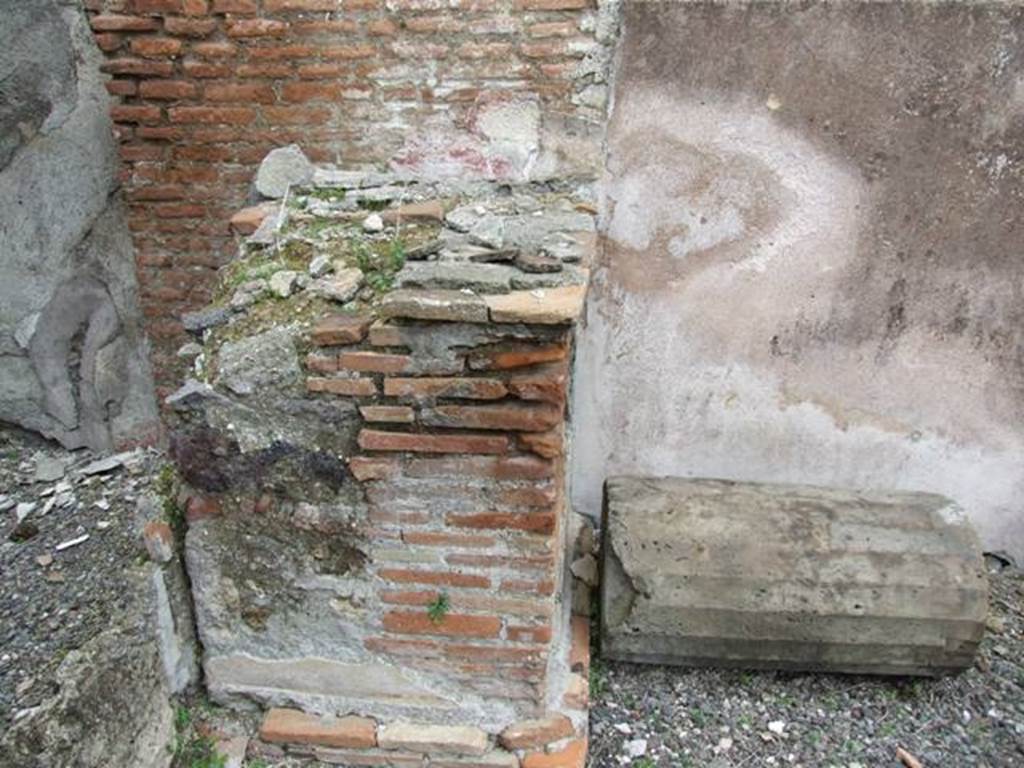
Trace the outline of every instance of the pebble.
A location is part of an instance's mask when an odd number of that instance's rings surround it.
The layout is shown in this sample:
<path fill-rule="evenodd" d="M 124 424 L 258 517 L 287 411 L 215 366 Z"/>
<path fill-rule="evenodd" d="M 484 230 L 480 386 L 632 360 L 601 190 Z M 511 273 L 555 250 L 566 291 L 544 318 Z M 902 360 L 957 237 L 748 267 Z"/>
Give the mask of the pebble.
<path fill-rule="evenodd" d="M 15 509 L 15 515 L 17 523 L 21 523 L 23 521 L 36 509 L 37 504 L 33 502 L 23 502 L 18 504 Z"/>
<path fill-rule="evenodd" d="M 37 564 L 42 567 L 47 567 L 53 563 L 54 559 L 51 554 L 46 553 L 38 556 L 35 559 Z"/>
<path fill-rule="evenodd" d="M 636 740 L 627 741 L 624 745 L 626 753 L 629 757 L 636 758 L 644 756 L 647 753 L 648 743 L 646 739 L 634 739 Z"/>
<path fill-rule="evenodd" d="M 384 227 L 384 222 L 382 218 L 379 214 L 374 213 L 366 217 L 362 223 L 362 229 L 368 233 L 375 233 L 383 231 Z"/>

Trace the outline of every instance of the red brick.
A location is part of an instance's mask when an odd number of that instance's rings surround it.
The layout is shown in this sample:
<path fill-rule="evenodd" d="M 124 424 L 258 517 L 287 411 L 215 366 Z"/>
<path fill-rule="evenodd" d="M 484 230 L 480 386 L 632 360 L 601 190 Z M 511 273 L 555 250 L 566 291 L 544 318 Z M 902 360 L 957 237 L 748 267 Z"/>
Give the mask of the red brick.
<path fill-rule="evenodd" d="M 553 594 L 554 588 L 554 583 L 550 580 L 533 581 L 520 579 L 506 579 L 501 582 L 501 590 L 504 591 L 543 595 L 549 595 Z"/>
<path fill-rule="evenodd" d="M 419 639 L 415 640 L 402 638 L 386 637 L 371 637 L 364 640 L 364 647 L 376 653 L 385 653 L 402 656 L 413 656 L 419 658 L 439 658 L 442 654 L 442 647 L 437 641 Z"/>
<path fill-rule="evenodd" d="M 135 80 L 121 79 L 119 80 L 111 80 L 106 83 L 106 89 L 111 95 L 120 96 L 131 96 L 136 94 L 137 90 L 137 85 Z"/>
<path fill-rule="evenodd" d="M 276 45 L 249 49 L 249 56 L 251 59 L 268 60 L 290 60 L 302 58 L 307 58 L 316 55 L 318 49 L 311 46 L 289 45 L 281 46 Z"/>
<path fill-rule="evenodd" d="M 586 676 L 590 666 L 590 618 L 585 616 L 573 615 L 571 621 L 570 669 L 574 672 Z"/>
<path fill-rule="evenodd" d="M 276 97 L 273 90 L 268 84 L 260 83 L 217 83 L 204 86 L 204 98 L 211 102 L 233 102 L 266 104 L 275 102 Z"/>
<path fill-rule="evenodd" d="M 194 54 L 203 58 L 229 58 L 237 55 L 239 49 L 236 45 L 226 42 L 203 42 L 194 44 L 191 49 Z"/>
<path fill-rule="evenodd" d="M 334 83 L 304 82 L 285 83 L 282 89 L 282 97 L 283 101 L 301 103 L 313 101 L 335 101 L 341 97 L 341 85 Z"/>
<path fill-rule="evenodd" d="M 550 642 L 552 634 L 550 626 L 508 626 L 506 636 L 508 640 L 516 642 L 544 644 Z"/>
<path fill-rule="evenodd" d="M 503 513 L 491 512 L 489 513 L 459 514 L 451 513 L 446 516 L 446 524 L 458 528 L 465 528 L 489 530 L 516 530 L 547 534 L 553 533 L 555 529 L 555 516 L 550 513 Z"/>
<path fill-rule="evenodd" d="M 351 20 L 334 19 L 328 20 L 304 21 L 300 20 L 293 23 L 292 28 L 293 34 L 300 36 L 305 35 L 328 35 L 335 36 L 341 34 L 350 34 L 358 31 L 358 24 Z"/>
<path fill-rule="evenodd" d="M 137 37 L 131 40 L 130 47 L 133 54 L 145 57 L 173 57 L 179 53 L 183 45 L 181 41 L 175 38 L 165 37 Z"/>
<path fill-rule="evenodd" d="M 262 63 L 260 64 L 243 64 L 237 67 L 235 71 L 236 76 L 242 78 L 256 77 L 261 78 L 283 78 L 292 76 L 292 70 L 289 64 Z"/>
<path fill-rule="evenodd" d="M 237 38 L 268 37 L 281 37 L 288 32 L 289 26 L 287 22 L 259 18 L 261 19 L 228 19 L 226 26 L 226 33 L 228 37 Z"/>
<path fill-rule="evenodd" d="M 218 516 L 222 510 L 219 501 L 212 497 L 207 497 L 194 495 L 189 497 L 186 503 L 186 520 L 191 523 L 201 519 Z"/>
<path fill-rule="evenodd" d="M 311 377 L 307 379 L 307 390 L 311 392 L 327 393 L 336 395 L 357 397 L 362 396 L 374 396 L 377 392 L 376 384 L 370 379 L 352 379 Z"/>
<path fill-rule="evenodd" d="M 274 708 L 268 711 L 260 727 L 260 738 L 264 741 L 274 743 L 307 744 L 332 747 L 353 748 L 367 748 L 376 746 L 376 724 L 374 720 L 362 717 L 348 716 L 339 718 L 331 717 L 321 717 L 290 709 Z"/>
<path fill-rule="evenodd" d="M 200 218 L 206 215 L 206 207 L 202 205 L 181 203 L 176 203 L 172 204 L 164 204 L 155 206 L 153 210 L 157 217 L 169 219 L 190 218 Z"/>
<path fill-rule="evenodd" d="M 193 107 L 176 107 L 168 110 L 169 122 L 176 123 L 233 124 L 246 125 L 252 123 L 255 117 L 255 113 L 252 109 L 240 107 L 218 107 L 197 106 Z"/>
<path fill-rule="evenodd" d="M 117 105 L 110 108 L 111 118 L 116 122 L 147 123 L 156 123 L 160 121 L 161 117 L 161 108 L 153 106 L 133 106 Z"/>
<path fill-rule="evenodd" d="M 533 345 L 529 343 L 518 345 L 506 345 L 484 350 L 479 350 L 471 354 L 468 359 L 470 367 L 477 370 L 507 370 L 562 360 L 567 357 L 568 349 L 565 344 Z"/>
<path fill-rule="evenodd" d="M 337 354 L 323 354 L 311 353 L 306 356 L 305 363 L 307 368 L 312 371 L 319 373 L 330 373 L 337 372 L 338 368 Z"/>
<path fill-rule="evenodd" d="M 298 67 L 297 73 L 300 78 L 309 79 L 317 79 L 338 77 L 348 70 L 348 65 L 331 63 L 331 64 L 316 63 Z"/>
<path fill-rule="evenodd" d="M 143 14 L 151 14 L 178 13 L 182 12 L 182 0 L 133 0 L 133 9 L 136 13 Z"/>
<path fill-rule="evenodd" d="M 267 12 L 296 11 L 318 12 L 340 11 L 343 4 L 348 8 L 352 7 L 350 2 L 339 0 L 264 0 L 264 8 Z"/>
<path fill-rule="evenodd" d="M 415 420 L 415 415 L 413 409 L 405 406 L 364 406 L 360 408 L 361 417 L 366 421 L 373 422 L 400 423 L 413 423 Z"/>
<path fill-rule="evenodd" d="M 480 399 L 500 399 L 508 393 L 505 384 L 499 380 L 486 378 L 390 378 L 385 380 L 384 388 L 385 395 L 396 397 Z"/>
<path fill-rule="evenodd" d="M 386 631 L 401 634 L 418 634 L 488 638 L 497 637 L 501 630 L 502 622 L 498 617 L 451 614 L 447 614 L 436 622 L 425 612 L 406 612 L 392 611 L 382 616 L 382 624 Z"/>
<path fill-rule="evenodd" d="M 570 719 L 562 714 L 553 714 L 546 717 L 521 721 L 508 726 L 499 736 L 500 744 L 509 750 L 526 749 L 536 749 L 541 748 L 549 744 L 575 735 L 575 730 Z"/>
<path fill-rule="evenodd" d="M 397 25 L 390 19 L 377 19 L 367 23 L 367 33 L 373 36 L 394 36 L 397 32 Z"/>
<path fill-rule="evenodd" d="M 533 400 L 546 402 L 561 406 L 565 403 L 568 386 L 568 371 L 567 360 L 562 362 L 539 367 L 527 372 L 513 374 L 507 380 L 507 386 L 510 393 L 524 400 Z"/>
<path fill-rule="evenodd" d="M 230 14 L 255 15 L 258 11 L 258 5 L 257 0 L 214 0 L 213 7 L 213 13 L 218 14 Z"/>
<path fill-rule="evenodd" d="M 553 555 L 539 556 L 534 557 L 480 554 L 450 553 L 445 556 L 445 560 L 448 564 L 478 568 L 535 571 L 549 571 L 553 566 Z"/>
<path fill-rule="evenodd" d="M 171 75 L 173 71 L 173 64 L 168 61 L 157 61 L 129 58 L 121 58 L 105 61 L 100 67 L 103 72 L 116 75 L 132 75 L 166 77 Z"/>
<path fill-rule="evenodd" d="M 464 645 L 447 645 L 444 650 L 446 656 L 451 659 L 462 660 L 484 660 L 515 663 L 524 663 L 541 660 L 546 657 L 545 650 L 538 648 L 515 648 L 488 646 Z"/>
<path fill-rule="evenodd" d="M 115 33 L 98 33 L 93 35 L 98 47 L 103 51 L 108 53 L 118 49 L 123 45 L 124 39 L 122 35 Z"/>
<path fill-rule="evenodd" d="M 558 21 L 553 22 L 534 24 L 528 27 L 528 32 L 530 36 L 539 38 L 554 37 L 570 37 L 578 34 L 578 23 L 570 21 Z"/>
<path fill-rule="evenodd" d="M 349 60 L 369 58 L 376 56 L 378 52 L 376 47 L 372 45 L 363 44 L 359 45 L 330 46 L 322 49 L 322 57 L 326 59 L 338 59 Z"/>
<path fill-rule="evenodd" d="M 490 536 L 457 534 L 438 532 L 421 532 L 410 531 L 402 533 L 402 539 L 407 543 L 413 545 L 459 548 L 472 548 L 476 549 L 493 547 L 496 543 L 496 539 Z"/>
<path fill-rule="evenodd" d="M 457 50 L 457 54 L 460 58 L 471 59 L 482 59 L 486 58 L 501 59 L 508 57 L 512 50 L 513 46 L 509 43 L 484 43 L 468 42 L 461 45 Z"/>
<path fill-rule="evenodd" d="M 181 185 L 153 185 L 137 187 L 128 192 L 127 197 L 129 201 L 156 201 L 179 200 L 185 198 L 186 194 L 186 190 Z"/>
<path fill-rule="evenodd" d="M 431 408 L 422 414 L 421 421 L 426 425 L 436 427 L 541 432 L 552 428 L 562 422 L 562 408 L 549 404 L 528 405 L 519 403 L 503 403 L 491 405 L 442 405 Z"/>
<path fill-rule="evenodd" d="M 311 332 L 311 338 L 313 343 L 320 346 L 343 345 L 358 343 L 366 337 L 369 328 L 373 321 L 372 315 L 364 314 L 357 315 L 333 315 L 318 322 Z"/>
<path fill-rule="evenodd" d="M 182 12 L 190 16 L 201 16 L 206 15 L 209 11 L 209 0 L 183 0 L 182 5 Z"/>
<path fill-rule="evenodd" d="M 541 11 L 564 10 L 577 10 L 589 8 L 593 6 L 593 0 L 516 0 L 516 7 L 521 10 L 537 10 Z"/>
<path fill-rule="evenodd" d="M 123 159 L 127 161 L 136 161 L 159 160 L 163 159 L 165 151 L 164 147 L 160 145 L 141 144 L 143 145 L 123 145 L 120 150 L 120 154 Z"/>
<path fill-rule="evenodd" d="M 265 219 L 275 211 L 278 206 L 274 203 L 265 203 L 242 209 L 232 216 L 229 223 L 234 231 L 242 235 L 249 235 L 256 231 Z"/>
<path fill-rule="evenodd" d="M 382 373 L 388 374 L 399 373 L 407 369 L 412 359 L 408 356 L 374 352 L 341 352 L 338 357 L 339 370 L 345 370 Z"/>
<path fill-rule="evenodd" d="M 562 428 L 557 428 L 548 432 L 540 433 L 524 433 L 517 436 L 517 443 L 521 450 L 533 452 L 545 458 L 552 459 L 562 455 L 564 448 L 564 436 Z"/>
<path fill-rule="evenodd" d="M 546 479 L 552 477 L 554 468 L 551 462 L 532 455 L 502 457 L 480 456 L 431 458 L 417 458 L 409 462 L 406 473 L 411 477 L 463 476 L 518 480 L 527 480 Z"/>
<path fill-rule="evenodd" d="M 208 36 L 216 30 L 218 25 L 216 19 L 198 19 L 175 17 L 168 17 L 164 19 L 164 28 L 166 33 L 187 37 L 199 38 Z"/>
<path fill-rule="evenodd" d="M 409 569 L 383 569 L 378 572 L 378 576 L 384 580 L 399 583 L 406 583 L 427 584 L 439 586 L 475 588 L 490 588 L 490 579 L 486 576 L 453 572 L 422 571 Z"/>
<path fill-rule="evenodd" d="M 387 479 L 396 476 L 400 470 L 400 464 L 392 458 L 350 457 L 348 462 L 349 469 L 355 478 L 360 481 Z"/>
<path fill-rule="evenodd" d="M 139 89 L 140 97 L 158 100 L 175 100 L 195 98 L 199 91 L 196 85 L 188 81 L 178 80 L 143 80 L 140 84 Z"/>
<path fill-rule="evenodd" d="M 508 452 L 509 440 L 506 436 L 474 434 L 431 434 L 388 432 L 363 429 L 358 436 L 359 445 L 366 450 L 422 452 L 426 453 L 465 453 L 502 454 Z"/>
<path fill-rule="evenodd" d="M 234 72 L 233 66 L 225 63 L 211 63 L 191 60 L 187 60 L 183 62 L 184 73 L 188 76 L 198 78 L 221 78 L 230 77 Z"/>
<path fill-rule="evenodd" d="M 521 763 L 522 768 L 584 768 L 586 763 L 587 747 L 587 739 L 575 739 L 560 751 L 548 753 L 542 752 L 533 752 L 526 754 Z M 563 3 L 568 0 L 559 0 Z"/>
<path fill-rule="evenodd" d="M 106 14 L 92 16 L 90 23 L 91 27 L 94 31 L 103 32 L 134 31 L 151 31 L 160 29 L 160 22 L 156 19 L 128 15 Z"/>
<path fill-rule="evenodd" d="M 383 510 L 378 508 L 372 507 L 368 516 L 371 523 L 385 526 L 388 525 L 411 526 L 428 524 L 431 520 L 431 514 L 424 512 L 398 512 Z"/>

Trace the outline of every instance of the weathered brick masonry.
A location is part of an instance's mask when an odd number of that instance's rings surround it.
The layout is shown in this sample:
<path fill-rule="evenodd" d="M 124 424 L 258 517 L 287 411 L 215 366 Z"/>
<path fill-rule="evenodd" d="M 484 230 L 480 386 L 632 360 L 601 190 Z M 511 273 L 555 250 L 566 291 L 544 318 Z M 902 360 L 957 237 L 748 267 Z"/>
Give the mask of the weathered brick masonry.
<path fill-rule="evenodd" d="M 389 164 L 423 175 L 468 174 L 517 180 L 594 172 L 604 111 L 610 15 L 584 0 L 85 0 L 116 101 L 111 111 L 120 137 L 125 192 L 130 208 L 142 302 L 159 382 L 166 387 L 180 380 L 182 364 L 173 354 L 183 339 L 180 313 L 209 301 L 215 271 L 235 250 L 227 226 L 229 215 L 246 201 L 255 165 L 275 146 L 296 142 L 315 160 L 353 164 Z M 502 113 L 500 105 L 512 103 L 516 109 Z"/>
<path fill-rule="evenodd" d="M 569 563 L 575 531 L 565 479 L 570 440 L 569 405 L 576 322 L 581 318 L 596 241 L 592 191 L 584 185 L 505 185 L 477 182 L 418 183 L 386 174 L 319 169 L 311 186 L 293 187 L 286 201 L 235 217 L 236 226 L 254 232 L 219 282 L 213 305 L 186 318 L 196 337 L 194 378 L 170 398 L 172 451 L 189 492 L 185 553 L 195 601 L 207 691 L 218 703 L 269 707 L 262 732 L 267 746 L 346 765 L 579 766 L 586 751 L 587 639 L 586 596 L 574 592 Z"/>

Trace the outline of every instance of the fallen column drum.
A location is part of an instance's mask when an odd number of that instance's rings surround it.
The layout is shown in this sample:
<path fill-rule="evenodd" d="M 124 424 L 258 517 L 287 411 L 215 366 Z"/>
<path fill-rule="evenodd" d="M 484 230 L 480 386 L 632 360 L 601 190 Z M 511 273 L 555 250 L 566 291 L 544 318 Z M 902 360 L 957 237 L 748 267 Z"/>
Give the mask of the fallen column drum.
<path fill-rule="evenodd" d="M 706 479 L 615 477 L 605 483 L 601 599 L 601 653 L 611 659 L 669 664 L 903 675 L 938 675 L 956 672 L 970 665 L 983 633 L 987 610 L 987 580 L 979 540 L 960 509 L 953 501 L 935 494 L 904 492 L 866 492 L 796 485 L 745 483 Z"/>

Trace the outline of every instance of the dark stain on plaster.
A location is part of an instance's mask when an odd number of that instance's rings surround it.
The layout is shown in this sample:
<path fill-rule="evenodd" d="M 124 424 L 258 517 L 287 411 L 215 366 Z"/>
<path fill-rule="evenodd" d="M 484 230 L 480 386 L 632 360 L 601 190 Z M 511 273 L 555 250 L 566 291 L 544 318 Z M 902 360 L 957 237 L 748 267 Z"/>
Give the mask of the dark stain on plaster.
<path fill-rule="evenodd" d="M 771 118 L 858 171 L 868 191 L 855 258 L 844 267 L 825 327 L 803 327 L 798 320 L 767 333 L 769 356 L 784 357 L 810 346 L 874 344 L 880 363 L 888 359 L 909 331 L 917 330 L 937 339 L 964 337 L 999 371 L 997 385 L 1013 391 L 1011 417 L 1024 418 L 1024 301 L 1020 265 L 1024 209 L 1024 7 L 1001 4 L 650 4 L 627 4 L 619 87 L 668 87 L 683 100 L 744 94 L 761 104 L 770 94 L 782 104 Z M 700 268 L 711 257 L 728 258 L 750 246 L 742 238 L 681 267 L 650 256 L 665 249 L 666 232 L 649 248 L 635 253 L 617 246 L 610 258 L 631 263 L 618 268 L 628 289 L 647 290 Z M 659 145 L 657 136 L 638 135 L 630 139 L 637 162 Z M 714 162 L 679 151 L 680 162 L 706 163 L 707 173 L 723 172 Z M 768 223 L 754 216 L 746 223 L 749 233 Z"/>

